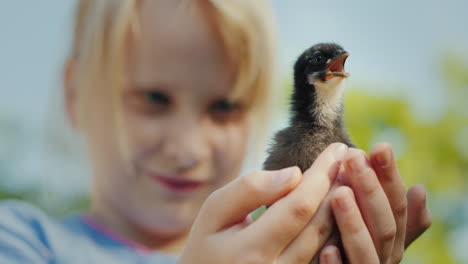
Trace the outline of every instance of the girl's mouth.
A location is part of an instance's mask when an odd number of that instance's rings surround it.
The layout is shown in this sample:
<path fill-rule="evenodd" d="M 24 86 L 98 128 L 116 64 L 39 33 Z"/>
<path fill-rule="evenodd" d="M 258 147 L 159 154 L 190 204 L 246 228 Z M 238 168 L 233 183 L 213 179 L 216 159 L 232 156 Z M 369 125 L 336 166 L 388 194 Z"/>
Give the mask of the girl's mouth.
<path fill-rule="evenodd" d="M 195 180 L 184 178 L 178 175 L 172 176 L 168 176 L 157 174 L 152 174 L 152 178 L 154 179 L 162 186 L 166 189 L 172 192 L 179 193 L 187 193 L 192 192 L 198 189 L 203 185 L 202 181 Z"/>

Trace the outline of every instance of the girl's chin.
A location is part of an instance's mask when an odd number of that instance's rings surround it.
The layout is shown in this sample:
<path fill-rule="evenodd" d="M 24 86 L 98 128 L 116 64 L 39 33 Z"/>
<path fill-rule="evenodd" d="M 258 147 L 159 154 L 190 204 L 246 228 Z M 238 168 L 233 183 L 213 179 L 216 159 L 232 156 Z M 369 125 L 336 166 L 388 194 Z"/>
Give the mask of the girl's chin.
<path fill-rule="evenodd" d="M 193 223 L 194 219 L 172 217 L 170 216 L 163 217 L 159 216 L 157 217 L 143 220 L 142 226 L 151 233 L 163 237 L 178 237 L 183 236 L 188 234 Z"/>
<path fill-rule="evenodd" d="M 154 223 L 150 226 L 143 227 L 144 234 L 139 242 L 147 248 L 153 250 L 157 250 L 164 253 L 168 254 L 172 254 L 179 255 L 182 251 L 185 245 L 185 241 L 187 240 L 189 233 L 191 225 L 171 225 Z"/>

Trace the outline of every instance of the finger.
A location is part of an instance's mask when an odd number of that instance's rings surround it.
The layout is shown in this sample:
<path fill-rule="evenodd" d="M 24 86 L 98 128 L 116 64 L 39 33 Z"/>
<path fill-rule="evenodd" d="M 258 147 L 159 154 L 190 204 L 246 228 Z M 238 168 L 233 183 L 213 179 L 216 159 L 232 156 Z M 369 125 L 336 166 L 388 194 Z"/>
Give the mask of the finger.
<path fill-rule="evenodd" d="M 320 264 L 339 264 L 343 263 L 341 257 L 339 249 L 335 246 L 331 245 L 327 246 L 322 250 L 322 251 L 320 255 Z"/>
<path fill-rule="evenodd" d="M 230 228 L 230 232 L 232 233 L 239 232 L 241 230 L 242 230 L 254 222 L 254 221 L 251 215 L 249 214 L 244 220 L 234 225 Z"/>
<path fill-rule="evenodd" d="M 405 248 L 407 247 L 415 240 L 421 235 L 431 226 L 432 222 L 430 213 L 426 206 L 427 194 L 425 188 L 421 185 L 413 185 L 409 190 L 407 194 L 408 206 L 408 219 L 406 236 L 405 243 Z"/>
<path fill-rule="evenodd" d="M 197 229 L 203 232 L 216 232 L 231 225 L 238 223 L 243 222 L 247 215 L 254 210 L 262 205 L 272 203 L 285 195 L 293 189 L 300 181 L 302 175 L 298 167 L 291 167 L 277 171 L 260 171 L 251 173 L 238 178 L 210 195 L 205 202 L 202 207 L 196 221 Z"/>
<path fill-rule="evenodd" d="M 319 156 L 311 167 L 304 174 L 301 183 L 292 191 L 286 196 L 272 205 L 258 220 L 244 230 L 246 234 L 246 240 L 248 244 L 256 247 L 268 241 L 272 253 L 278 256 L 284 249 L 302 230 L 316 212 L 320 204 L 324 198 L 337 174 L 340 162 L 347 150 L 347 146 L 340 143 L 336 143 L 331 145 L 323 152 Z"/>
<path fill-rule="evenodd" d="M 321 204 L 317 212 L 306 226 L 300 233 L 287 247 L 281 254 L 278 259 L 278 263 L 309 263 L 323 246 L 334 230 L 335 226 L 330 206 L 331 194 L 331 190 Z"/>
<path fill-rule="evenodd" d="M 371 163 L 379 179 L 381 185 L 391 206 L 396 225 L 396 234 L 392 252 L 392 260 L 399 263 L 403 257 L 407 220 L 407 204 L 405 187 L 398 171 L 395 161 L 391 145 L 387 143 L 379 143 L 373 147 L 370 153 L 370 157 Z"/>
<path fill-rule="evenodd" d="M 374 247 L 373 241 L 361 215 L 360 211 L 356 203 L 352 190 L 349 187 L 343 186 L 338 188 L 333 194 L 331 203 L 333 212 L 339 229 L 345 250 L 347 259 L 352 263 L 371 263 L 369 264 L 379 263 L 379 257 Z"/>
<path fill-rule="evenodd" d="M 363 218 L 370 233 L 377 252 L 381 260 L 388 259 L 391 255 L 396 232 L 396 225 L 388 199 L 374 171 L 370 166 L 363 151 L 355 149 L 350 149 L 345 159 L 344 166 L 353 190 Z"/>

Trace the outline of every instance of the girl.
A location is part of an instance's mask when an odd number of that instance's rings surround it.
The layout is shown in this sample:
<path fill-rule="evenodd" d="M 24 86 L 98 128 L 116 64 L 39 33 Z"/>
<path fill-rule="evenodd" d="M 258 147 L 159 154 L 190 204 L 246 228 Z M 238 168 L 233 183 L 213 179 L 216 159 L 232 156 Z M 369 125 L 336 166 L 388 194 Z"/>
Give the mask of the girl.
<path fill-rule="evenodd" d="M 52 220 L 31 206 L 16 202 L 4 202 L 0 209 L 0 263 L 176 263 L 307 263 L 317 255 L 323 263 L 341 263 L 339 250 L 331 244 L 321 251 L 333 228 L 333 213 L 342 237 L 347 258 L 352 263 L 393 263 L 401 260 L 404 248 L 431 224 L 424 203 L 425 192 L 419 186 L 410 190 L 408 201 L 388 145 L 381 144 L 372 149 L 370 163 L 361 151 L 348 149 L 342 144 L 332 144 L 304 174 L 294 167 L 276 171 L 258 171 L 237 178 L 251 135 L 261 127 L 265 118 L 274 72 L 274 42 L 271 8 L 266 1 L 234 0 L 191 1 L 183 0 L 80 0 L 72 49 L 65 68 L 64 92 L 67 115 L 71 123 L 86 140 L 93 173 L 90 208 L 88 212 L 62 221 Z M 252 222 L 248 214 L 260 205 L 275 203 L 258 221 Z M 352 189 L 333 182 L 342 163 Z"/>

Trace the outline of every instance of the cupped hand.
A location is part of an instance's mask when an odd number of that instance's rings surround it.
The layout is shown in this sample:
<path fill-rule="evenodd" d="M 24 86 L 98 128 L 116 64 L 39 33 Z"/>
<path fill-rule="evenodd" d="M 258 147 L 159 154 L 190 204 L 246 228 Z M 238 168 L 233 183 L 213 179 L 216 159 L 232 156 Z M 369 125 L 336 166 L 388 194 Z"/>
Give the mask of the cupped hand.
<path fill-rule="evenodd" d="M 429 228 L 431 224 L 431 220 L 429 212 L 425 205 L 426 190 L 420 185 L 412 186 L 407 193 L 397 168 L 391 146 L 386 143 L 381 143 L 372 147 L 369 161 L 362 150 L 350 149 L 345 157 L 344 166 L 347 179 L 351 188 L 345 187 L 338 188 L 332 195 L 332 207 L 342 238 L 346 256 L 350 263 L 398 263 L 402 260 L 405 248 Z M 335 246 L 329 245 L 321 251 L 321 262 L 326 263 L 341 263 L 340 253 Z"/>
<path fill-rule="evenodd" d="M 273 263 L 278 264 L 285 263 L 296 263 L 296 251 L 288 248 L 296 248 L 293 242 L 306 227 L 309 236 L 320 238 L 306 249 L 313 255 L 318 254 L 328 236 L 321 235 L 324 229 L 332 229 L 326 225 L 332 223 L 331 214 L 319 214 L 323 207 L 322 203 L 338 173 L 341 162 L 348 150 L 345 145 L 336 143 L 331 145 L 319 156 L 310 169 L 302 174 L 298 168 L 294 167 L 276 171 L 259 171 L 238 178 L 210 195 L 202 207 L 192 227 L 186 247 L 178 263 L 201 263 L 205 264 L 214 263 Z M 274 204 L 256 221 L 252 223 L 249 213 L 263 204 Z"/>

